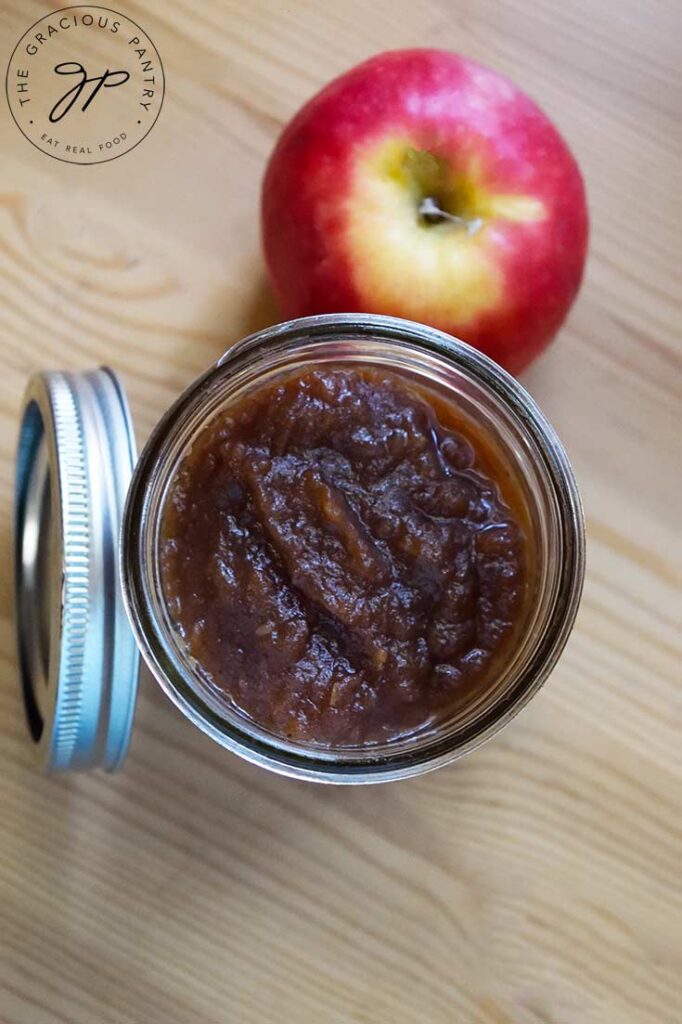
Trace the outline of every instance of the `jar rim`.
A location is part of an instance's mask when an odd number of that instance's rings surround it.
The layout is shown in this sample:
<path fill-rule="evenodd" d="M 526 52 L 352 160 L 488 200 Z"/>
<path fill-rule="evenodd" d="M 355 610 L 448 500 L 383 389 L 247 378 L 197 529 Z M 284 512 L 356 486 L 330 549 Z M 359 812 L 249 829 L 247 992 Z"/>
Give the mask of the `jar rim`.
<path fill-rule="evenodd" d="M 461 757 L 491 737 L 518 713 L 540 688 L 558 660 L 572 628 L 581 596 L 585 559 L 584 521 L 578 489 L 566 452 L 553 428 L 523 386 L 484 354 L 452 336 L 415 322 L 367 314 L 331 314 L 284 322 L 255 333 L 239 341 L 182 393 L 156 426 L 139 459 L 128 494 L 124 515 L 120 561 L 122 588 L 130 621 L 143 655 L 165 693 L 193 723 L 219 743 L 248 760 L 285 775 L 329 783 L 365 783 L 394 780 L 426 772 Z M 153 562 L 149 527 L 158 511 L 151 499 L 169 436 L 191 417 L 205 391 L 261 355 L 281 351 L 297 352 L 330 342 L 399 344 L 452 365 L 510 410 L 541 456 L 556 499 L 562 546 L 559 579 L 548 625 L 531 658 L 512 687 L 475 723 L 456 737 L 434 737 L 424 745 L 396 754 L 378 754 L 369 747 L 363 757 L 344 762 L 342 752 L 300 748 L 247 731 L 213 711 L 190 684 L 170 653 L 150 597 L 149 566 Z"/>

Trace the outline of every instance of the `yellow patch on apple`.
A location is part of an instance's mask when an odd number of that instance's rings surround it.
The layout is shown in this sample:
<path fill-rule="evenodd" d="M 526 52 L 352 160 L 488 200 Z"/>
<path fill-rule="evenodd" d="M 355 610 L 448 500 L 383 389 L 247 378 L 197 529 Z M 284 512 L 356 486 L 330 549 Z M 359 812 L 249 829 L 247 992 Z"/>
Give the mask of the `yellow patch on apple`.
<path fill-rule="evenodd" d="M 401 308 L 405 316 L 418 320 L 433 321 L 434 315 L 466 325 L 498 305 L 505 285 L 488 228 L 495 222 L 534 222 L 545 218 L 544 204 L 536 198 L 519 194 L 493 194 L 480 184 L 483 179 L 476 156 L 462 161 L 464 169 L 457 174 L 448 162 L 429 152 L 416 149 L 408 140 L 393 138 L 363 151 L 357 157 L 346 213 L 346 231 L 357 293 L 368 297 L 374 310 Z"/>

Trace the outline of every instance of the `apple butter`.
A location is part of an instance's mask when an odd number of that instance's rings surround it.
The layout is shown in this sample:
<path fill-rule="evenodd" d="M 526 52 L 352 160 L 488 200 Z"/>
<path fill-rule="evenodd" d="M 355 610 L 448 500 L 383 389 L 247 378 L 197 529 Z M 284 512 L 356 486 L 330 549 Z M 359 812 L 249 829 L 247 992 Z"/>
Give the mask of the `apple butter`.
<path fill-rule="evenodd" d="M 161 526 L 161 582 L 169 616 L 178 637 L 216 697 L 280 738 L 331 748 L 378 744 L 414 733 L 447 717 L 488 687 L 513 654 L 526 615 L 529 586 L 529 529 L 521 492 L 492 438 L 451 402 L 399 372 L 326 364 L 283 375 L 235 400 L 205 425 L 182 460 L 168 490 Z"/>

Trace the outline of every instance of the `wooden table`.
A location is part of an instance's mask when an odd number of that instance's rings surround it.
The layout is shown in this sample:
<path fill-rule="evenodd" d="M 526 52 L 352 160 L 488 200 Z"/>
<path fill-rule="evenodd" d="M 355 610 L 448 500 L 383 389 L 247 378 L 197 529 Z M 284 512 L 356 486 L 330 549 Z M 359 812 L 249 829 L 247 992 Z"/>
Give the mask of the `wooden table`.
<path fill-rule="evenodd" d="M 0 1021 L 5 1024 L 670 1024 L 680 1020 L 680 662 L 674 611 L 679 554 L 680 442 L 679 290 L 681 18 L 675 0 L 503 0 L 336 2 L 206 0 L 138 3 L 114 4 L 145 25 L 164 59 L 168 90 L 158 126 L 133 153 L 97 167 L 77 167 L 42 156 L 20 135 L 2 101 L 2 370 L 0 384 L 2 742 L 0 749 Z M 179 716 L 145 675 L 129 762 L 119 776 L 38 777 L 24 732 L 12 643 L 9 562 L 13 453 L 21 394 L 30 373 L 46 367 L 84 368 L 106 360 L 125 376 L 140 441 L 177 393 L 237 338 L 276 319 L 259 256 L 258 197 L 263 164 L 283 123 L 322 82 L 375 51 L 408 45 L 439 45 L 461 50 L 508 73 L 541 102 L 571 143 L 586 175 L 593 220 L 591 259 L 581 296 L 558 342 L 524 377 L 569 448 L 584 495 L 589 533 L 589 569 L 579 621 L 561 663 L 538 698 L 499 738 L 453 768 L 385 788 L 335 789 L 283 780 L 229 756 Z M 48 5 L 7 0 L 0 15 L 4 57 Z"/>

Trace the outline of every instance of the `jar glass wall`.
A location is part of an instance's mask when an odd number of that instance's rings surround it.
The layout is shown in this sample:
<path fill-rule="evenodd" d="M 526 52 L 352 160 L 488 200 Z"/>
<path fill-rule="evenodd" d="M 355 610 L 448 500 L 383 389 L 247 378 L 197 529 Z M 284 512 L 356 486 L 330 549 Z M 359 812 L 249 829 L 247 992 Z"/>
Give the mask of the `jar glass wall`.
<path fill-rule="evenodd" d="M 254 762 L 284 774 L 326 782 L 353 783 L 386 781 L 424 772 L 455 759 L 493 735 L 535 694 L 549 673 L 568 638 L 578 606 L 584 569 L 584 532 L 578 492 L 568 460 L 558 438 L 526 391 L 497 365 L 469 346 L 422 325 L 387 318 L 358 315 L 329 315 L 277 325 L 238 343 L 211 369 L 186 390 L 157 426 L 140 458 L 129 493 L 124 522 L 121 570 L 128 612 L 144 656 L 165 692 L 191 721 L 225 747 Z M 334 748 L 283 739 L 258 725 L 208 683 L 171 621 L 162 586 L 160 561 L 162 513 L 179 464 L 209 421 L 257 388 L 312 366 L 373 368 L 393 372 L 451 403 L 493 440 L 501 459 L 501 471 L 512 475 L 523 497 L 524 517 L 532 554 L 530 599 L 517 633 L 513 653 L 485 685 L 446 716 L 409 735 L 369 746 Z"/>

